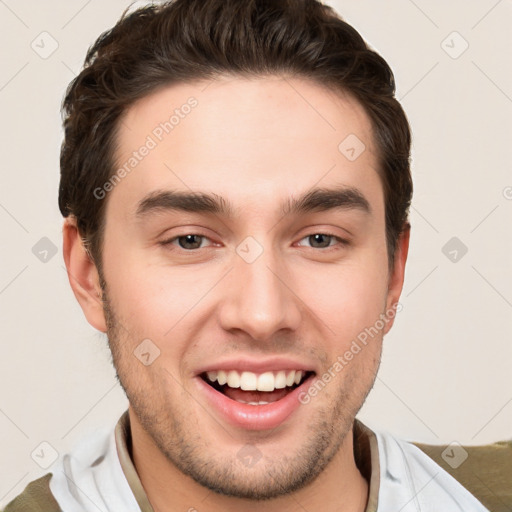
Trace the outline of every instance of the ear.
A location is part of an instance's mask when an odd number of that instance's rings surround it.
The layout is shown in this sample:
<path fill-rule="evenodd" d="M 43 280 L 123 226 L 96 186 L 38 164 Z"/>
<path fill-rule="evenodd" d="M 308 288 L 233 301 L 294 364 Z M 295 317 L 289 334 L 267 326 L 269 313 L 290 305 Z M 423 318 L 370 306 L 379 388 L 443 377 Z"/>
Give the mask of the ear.
<path fill-rule="evenodd" d="M 389 276 L 387 300 L 386 301 L 386 311 L 395 311 L 402 291 L 404 279 L 405 269 L 409 246 L 410 234 L 410 224 L 407 223 L 398 239 L 395 254 L 394 264 Z M 390 315 L 383 332 L 384 336 L 390 330 L 394 322 L 395 314 L 391 317 Z"/>
<path fill-rule="evenodd" d="M 79 303 L 89 323 L 98 330 L 102 332 L 107 331 L 103 307 L 99 275 L 95 264 L 86 249 L 77 228 L 76 219 L 69 217 L 65 219 L 63 230 L 63 254 L 70 284 L 75 296 Z"/>

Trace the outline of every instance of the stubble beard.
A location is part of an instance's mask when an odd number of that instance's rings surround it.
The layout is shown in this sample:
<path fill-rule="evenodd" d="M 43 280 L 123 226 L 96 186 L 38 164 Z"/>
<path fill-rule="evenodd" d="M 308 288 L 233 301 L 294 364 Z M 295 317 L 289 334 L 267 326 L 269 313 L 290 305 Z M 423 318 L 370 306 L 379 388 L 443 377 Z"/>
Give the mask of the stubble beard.
<path fill-rule="evenodd" d="M 257 501 L 269 500 L 287 495 L 308 486 L 322 473 L 339 451 L 352 426 L 355 417 L 373 386 L 380 363 L 380 353 L 373 362 L 375 369 L 372 377 L 351 373 L 334 394 L 330 389 L 331 398 L 321 407 L 316 407 L 314 415 L 307 415 L 311 420 L 307 430 L 309 434 L 292 453 L 280 453 L 273 457 L 270 450 L 265 450 L 265 441 L 251 443 L 264 456 L 252 467 L 244 466 L 235 453 L 247 443 L 241 441 L 238 450 L 223 452 L 215 449 L 211 441 L 203 438 L 200 431 L 194 428 L 202 422 L 194 423 L 191 415 L 183 411 L 179 404 L 195 399 L 172 379 L 166 379 L 166 369 L 160 369 L 161 383 L 167 383 L 174 388 L 174 397 L 170 394 L 167 385 L 154 387 L 134 380 L 134 376 L 141 373 L 141 369 L 136 366 L 139 362 L 132 353 L 136 345 L 128 333 L 124 340 L 121 335 L 122 327 L 107 295 L 104 281 L 103 296 L 104 310 L 107 326 L 107 335 L 117 379 L 141 425 L 170 464 L 202 486 L 218 494 L 238 498 Z M 361 378 L 367 385 L 361 389 Z M 324 389 L 318 396 L 328 392 Z M 300 407 L 310 407 L 309 403 Z M 355 390 L 358 396 L 354 397 Z"/>

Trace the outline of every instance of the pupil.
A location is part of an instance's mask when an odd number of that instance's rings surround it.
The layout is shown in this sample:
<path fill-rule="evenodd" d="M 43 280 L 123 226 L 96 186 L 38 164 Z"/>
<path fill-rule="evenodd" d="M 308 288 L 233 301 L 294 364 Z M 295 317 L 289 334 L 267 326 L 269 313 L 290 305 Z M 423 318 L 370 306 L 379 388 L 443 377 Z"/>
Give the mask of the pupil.
<path fill-rule="evenodd" d="M 311 239 L 313 239 L 312 245 L 315 246 L 315 244 L 320 238 L 320 245 L 323 247 L 329 247 L 330 235 L 320 234 L 314 234 L 309 237 L 311 243 Z M 327 241 L 327 243 L 322 245 L 322 238 L 324 238 L 324 242 Z"/>
<path fill-rule="evenodd" d="M 185 249 L 198 248 L 200 247 L 201 243 L 200 241 L 195 243 L 193 241 L 194 238 L 201 238 L 197 235 L 187 235 L 179 237 L 179 242 L 181 247 Z M 193 247 L 188 246 L 188 247 L 183 246 L 186 244 L 192 244 Z M 184 245 L 182 242 L 185 239 Z"/>

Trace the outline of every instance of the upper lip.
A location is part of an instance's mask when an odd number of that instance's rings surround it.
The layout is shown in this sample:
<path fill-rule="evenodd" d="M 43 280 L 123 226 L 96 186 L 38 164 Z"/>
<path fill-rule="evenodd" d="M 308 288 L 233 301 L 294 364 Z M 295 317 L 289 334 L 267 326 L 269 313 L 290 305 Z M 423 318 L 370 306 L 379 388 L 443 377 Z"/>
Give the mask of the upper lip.
<path fill-rule="evenodd" d="M 307 372 L 315 372 L 312 366 L 299 361 L 288 358 L 276 357 L 258 360 L 245 358 L 239 358 L 219 361 L 215 363 L 211 363 L 196 370 L 195 374 L 199 375 L 206 372 L 222 370 L 227 371 L 231 370 L 252 372 L 258 374 L 269 371 L 290 370 L 301 370 Z"/>

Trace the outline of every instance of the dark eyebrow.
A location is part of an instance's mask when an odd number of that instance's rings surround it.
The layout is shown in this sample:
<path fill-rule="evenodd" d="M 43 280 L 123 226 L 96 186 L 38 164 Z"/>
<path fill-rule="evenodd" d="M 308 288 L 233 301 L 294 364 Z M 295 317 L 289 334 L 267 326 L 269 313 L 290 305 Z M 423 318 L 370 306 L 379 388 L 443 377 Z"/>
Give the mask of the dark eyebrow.
<path fill-rule="evenodd" d="M 228 200 L 216 194 L 211 193 L 170 191 L 154 191 L 140 201 L 136 211 L 137 217 L 142 217 L 150 213 L 170 210 L 200 213 L 220 214 L 228 218 L 235 216 L 235 209 Z M 339 187 L 337 188 L 316 188 L 296 198 L 290 198 L 280 207 L 280 213 L 284 215 L 326 211 L 336 209 L 354 209 L 370 214 L 371 210 L 369 202 L 359 190 L 353 187 Z"/>
<path fill-rule="evenodd" d="M 297 198 L 289 199 L 281 209 L 283 215 L 303 213 L 314 211 L 326 211 L 336 209 L 355 209 L 367 214 L 371 214 L 371 208 L 369 202 L 365 197 L 357 188 L 351 187 L 339 187 L 337 188 L 317 188 L 310 191 Z"/>
<path fill-rule="evenodd" d="M 233 211 L 232 207 L 228 201 L 214 193 L 210 194 L 198 192 L 160 191 L 156 191 L 151 193 L 139 202 L 136 213 L 136 217 L 142 217 L 150 213 L 171 210 L 190 212 L 197 212 L 219 214 L 229 217 L 233 216 Z"/>

